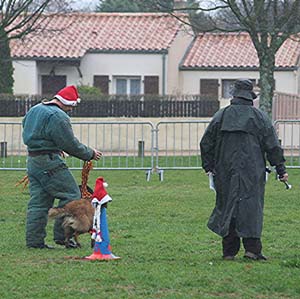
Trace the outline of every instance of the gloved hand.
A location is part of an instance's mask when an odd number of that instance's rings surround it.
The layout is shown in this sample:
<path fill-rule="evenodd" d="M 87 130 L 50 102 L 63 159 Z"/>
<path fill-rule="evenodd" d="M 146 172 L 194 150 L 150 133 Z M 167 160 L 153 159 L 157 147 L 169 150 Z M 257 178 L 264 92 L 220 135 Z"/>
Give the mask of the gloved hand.
<path fill-rule="evenodd" d="M 206 175 L 209 176 L 210 175 L 214 176 L 215 174 L 215 172 L 211 170 L 207 171 L 206 170 Z"/>
<path fill-rule="evenodd" d="M 278 176 L 279 180 L 283 182 L 287 182 L 288 180 L 288 173 L 284 172 L 286 173 L 282 173 L 284 174 Z"/>
<path fill-rule="evenodd" d="M 100 159 L 102 157 L 102 153 L 96 149 L 94 149 L 93 159 L 92 157 L 92 159 L 96 160 L 96 161 Z"/>

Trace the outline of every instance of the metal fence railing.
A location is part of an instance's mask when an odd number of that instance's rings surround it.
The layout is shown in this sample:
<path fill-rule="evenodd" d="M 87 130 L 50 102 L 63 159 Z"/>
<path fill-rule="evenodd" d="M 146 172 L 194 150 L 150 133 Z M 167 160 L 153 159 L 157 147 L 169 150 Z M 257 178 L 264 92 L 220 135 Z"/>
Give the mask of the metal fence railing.
<path fill-rule="evenodd" d="M 75 136 L 83 143 L 93 148 L 101 149 L 104 154 L 102 159 L 93 163 L 94 168 L 109 169 L 143 169 L 145 170 L 152 169 L 154 164 L 154 137 L 153 133 L 154 129 L 152 122 L 133 122 L 128 121 L 108 122 L 101 122 L 96 121 L 92 122 L 73 122 L 72 125 Z M 0 122 L 0 156 L 1 162 L 0 169 L 4 170 L 26 170 L 26 158 L 27 152 L 26 147 L 22 141 L 22 124 L 19 122 Z M 76 158 L 72 157 L 66 157 L 66 162 L 71 169 L 81 169 L 83 162 Z"/>
<path fill-rule="evenodd" d="M 94 163 L 94 169 L 109 170 L 145 170 L 149 180 L 152 173 L 158 173 L 162 180 L 164 170 L 179 169 L 185 170 L 192 169 L 201 169 L 201 165 L 199 143 L 209 122 L 208 120 L 183 120 L 181 121 L 160 121 L 155 125 L 151 122 L 126 121 L 106 122 L 102 121 L 78 122 L 72 122 L 74 133 L 81 142 L 91 147 L 100 149 L 103 153 L 102 159 Z M 22 141 L 22 126 L 20 122 L 0 122 L 0 170 L 26 170 L 26 148 Z M 274 123 L 276 130 L 281 142 L 287 162 L 286 165 L 290 168 L 300 168 L 300 120 L 279 120 Z M 83 162 L 76 158 L 72 157 L 67 157 L 66 162 L 71 169 L 81 169 Z"/>
<path fill-rule="evenodd" d="M 281 145 L 284 151 L 284 155 L 286 160 L 287 167 L 292 168 L 300 168 L 300 120 L 278 120 L 274 122 L 274 126 L 276 130 L 278 136 L 281 142 Z"/>
<path fill-rule="evenodd" d="M 26 148 L 22 141 L 22 126 L 21 122 L 0 122 L 0 170 L 3 169 L 22 170 L 26 169 Z"/>
<path fill-rule="evenodd" d="M 300 119 L 300 95 L 282 93 L 278 92 L 277 91 L 274 95 L 272 107 L 272 118 L 274 121 L 279 120 L 295 120 Z"/>

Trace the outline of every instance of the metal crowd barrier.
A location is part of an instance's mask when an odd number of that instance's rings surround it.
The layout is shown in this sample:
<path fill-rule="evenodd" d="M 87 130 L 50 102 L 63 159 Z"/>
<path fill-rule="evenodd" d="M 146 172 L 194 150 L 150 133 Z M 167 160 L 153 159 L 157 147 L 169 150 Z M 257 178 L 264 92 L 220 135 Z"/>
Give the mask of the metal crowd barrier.
<path fill-rule="evenodd" d="M 22 170 L 26 169 L 26 148 L 22 141 L 22 126 L 21 122 L 0 122 L 0 170 Z"/>
<path fill-rule="evenodd" d="M 169 169 L 201 169 L 199 146 L 199 142 L 209 121 L 185 120 L 182 121 L 161 121 L 155 127 L 152 122 L 124 121 L 109 122 L 99 121 L 72 122 L 72 126 L 76 137 L 83 143 L 93 148 L 100 149 L 103 153 L 102 159 L 93 162 L 94 169 L 109 170 L 145 170 L 148 181 L 153 173 L 157 173 L 162 181 L 163 179 L 163 171 Z M 22 141 L 22 126 L 20 122 L 0 122 L 1 160 L 0 170 L 26 170 L 26 148 Z M 83 162 L 76 158 L 72 157 L 66 157 L 67 164 L 72 169 L 81 169 Z"/>
<path fill-rule="evenodd" d="M 153 168 L 153 157 L 154 139 L 153 135 L 154 127 L 151 122 L 127 121 L 105 122 L 92 121 L 90 122 L 72 122 L 72 125 L 75 136 L 83 143 L 93 148 L 96 148 L 103 152 L 103 157 L 98 161 L 94 161 L 93 164 L 94 169 L 119 170 L 148 170 Z M 71 163 L 69 163 L 71 169 L 81 169 L 83 163 L 74 157 L 70 157 Z"/>
<path fill-rule="evenodd" d="M 76 137 L 82 142 L 90 147 L 100 149 L 103 153 L 103 157 L 98 161 L 93 162 L 94 169 L 111 169 L 124 170 L 133 169 L 148 170 L 153 168 L 154 162 L 154 128 L 152 122 L 135 122 L 125 121 L 109 122 L 87 121 L 85 122 L 72 122 L 72 126 Z M 0 170 L 26 170 L 26 160 L 27 152 L 26 147 L 22 141 L 22 124 L 19 122 L 0 122 L 0 162 L 1 160 Z M 82 160 L 72 157 L 66 157 L 66 161 L 70 169 L 81 169 L 83 164 Z"/>
<path fill-rule="evenodd" d="M 154 171 L 158 173 L 161 181 L 163 177 L 164 170 L 174 170 L 201 169 L 200 148 L 199 144 L 205 130 L 209 123 L 207 120 L 183 120 L 181 121 L 160 121 L 156 126 L 156 138 L 155 159 L 155 166 Z"/>
<path fill-rule="evenodd" d="M 193 120 L 171 121 L 159 121 L 155 126 L 152 122 L 126 121 L 107 122 L 99 121 L 71 122 L 76 137 L 82 142 L 90 147 L 100 149 L 103 153 L 102 159 L 98 161 L 94 161 L 94 169 L 109 170 L 142 170 L 146 171 L 146 177 L 148 181 L 153 173 L 157 173 L 162 181 L 164 170 L 175 170 L 201 169 L 201 165 L 199 143 L 209 122 L 208 120 Z M 26 170 L 26 148 L 22 141 L 22 127 L 21 122 L 0 122 L 0 170 Z M 300 120 L 278 120 L 273 124 L 281 141 L 285 156 L 287 160 L 287 167 L 292 168 L 300 168 Z M 81 169 L 83 162 L 76 158 L 67 156 L 66 160 L 70 169 Z"/>
<path fill-rule="evenodd" d="M 300 120 L 278 120 L 274 122 L 274 126 L 276 131 L 282 147 L 284 151 L 284 155 L 286 160 L 286 166 L 289 168 L 300 168 Z"/>

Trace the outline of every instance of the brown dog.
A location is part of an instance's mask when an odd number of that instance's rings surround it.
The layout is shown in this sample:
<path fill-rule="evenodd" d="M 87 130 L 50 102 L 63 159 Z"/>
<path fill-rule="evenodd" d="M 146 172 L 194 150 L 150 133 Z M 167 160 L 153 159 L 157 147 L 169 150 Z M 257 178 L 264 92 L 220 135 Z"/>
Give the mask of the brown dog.
<path fill-rule="evenodd" d="M 48 213 L 49 218 L 65 217 L 62 225 L 64 229 L 65 237 L 65 244 L 66 248 L 70 248 L 69 244 L 70 240 L 73 236 L 78 247 L 82 247 L 78 240 L 78 235 L 89 232 L 92 228 L 93 224 L 93 218 L 95 209 L 93 207 L 89 199 L 81 199 L 70 202 L 61 208 L 51 208 Z"/>
<path fill-rule="evenodd" d="M 82 173 L 82 181 L 80 187 L 82 199 L 76 200 L 70 202 L 61 208 L 51 208 L 48 213 L 49 218 L 53 218 L 62 217 L 64 218 L 62 225 L 64 229 L 65 237 L 65 244 L 66 248 L 70 248 L 70 239 L 74 236 L 75 241 L 78 247 L 82 247 L 78 240 L 78 235 L 89 232 L 92 229 L 93 223 L 94 212 L 95 210 L 91 203 L 93 191 L 87 184 L 89 173 L 92 168 L 92 161 L 86 161 L 83 166 Z"/>

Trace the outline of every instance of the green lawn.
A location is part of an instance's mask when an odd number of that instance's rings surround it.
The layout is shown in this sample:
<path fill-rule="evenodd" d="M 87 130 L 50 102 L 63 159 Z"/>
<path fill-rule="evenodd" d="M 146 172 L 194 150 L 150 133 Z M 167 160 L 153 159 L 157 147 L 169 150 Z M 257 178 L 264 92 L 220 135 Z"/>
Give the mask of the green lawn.
<path fill-rule="evenodd" d="M 140 157 L 132 155 L 126 155 L 123 153 L 118 156 L 118 153 L 110 154 L 109 153 L 104 156 L 98 161 L 93 161 L 94 168 L 107 169 L 115 169 L 120 168 L 124 169 L 128 168 L 145 169 L 151 169 L 152 163 L 153 161 L 153 166 L 159 166 L 159 168 L 197 168 L 201 168 L 201 160 L 199 155 L 192 155 L 192 154 L 185 156 L 180 154 L 176 155 L 171 152 L 167 153 L 159 153 L 158 160 L 155 154 L 153 155 L 153 159 L 151 159 L 151 155 L 145 155 L 144 157 Z M 10 156 L 5 158 L 1 157 L 0 160 L 0 170 L 3 168 L 26 169 L 26 156 Z M 69 167 L 75 169 L 82 169 L 83 161 L 73 157 L 67 157 L 66 162 Z M 300 168 L 300 156 L 298 157 L 286 156 L 286 166 L 296 167 Z"/>
<path fill-rule="evenodd" d="M 0 244 L 0 298 L 90 298 L 117 298 L 167 298 L 171 299 L 182 298 L 300 298 L 300 177 L 300 170 L 289 170 L 290 182 L 294 187 L 290 190 L 285 190 L 284 185 L 271 176 L 266 188 L 265 207 L 265 218 L 263 236 L 264 254 L 270 257 L 267 262 L 250 262 L 244 260 L 242 249 L 236 261 L 221 261 L 221 239 L 206 228 L 206 223 L 214 204 L 214 193 L 208 189 L 208 178 L 200 171 L 165 171 L 163 183 L 159 181 L 158 176 L 154 173 L 148 183 L 144 171 L 106 171 L 92 170 L 89 182 L 92 187 L 96 177 L 103 175 L 109 184 L 108 191 L 113 200 L 108 209 L 111 243 L 115 254 L 121 256 L 122 260 L 106 262 L 96 262 L 65 259 L 69 256 L 78 257 L 89 255 L 93 252 L 89 247 L 90 235 L 81 236 L 82 249 L 69 250 L 59 247 L 53 251 L 26 249 L 24 233 L 26 208 L 29 196 L 28 189 L 16 188 L 14 184 L 26 174 L 21 171 L 0 171 L 0 229 L 1 233 Z M 53 221 L 48 224 L 47 243 L 52 244 L 52 233 Z M 80 171 L 73 171 L 76 177 L 80 182 Z"/>

